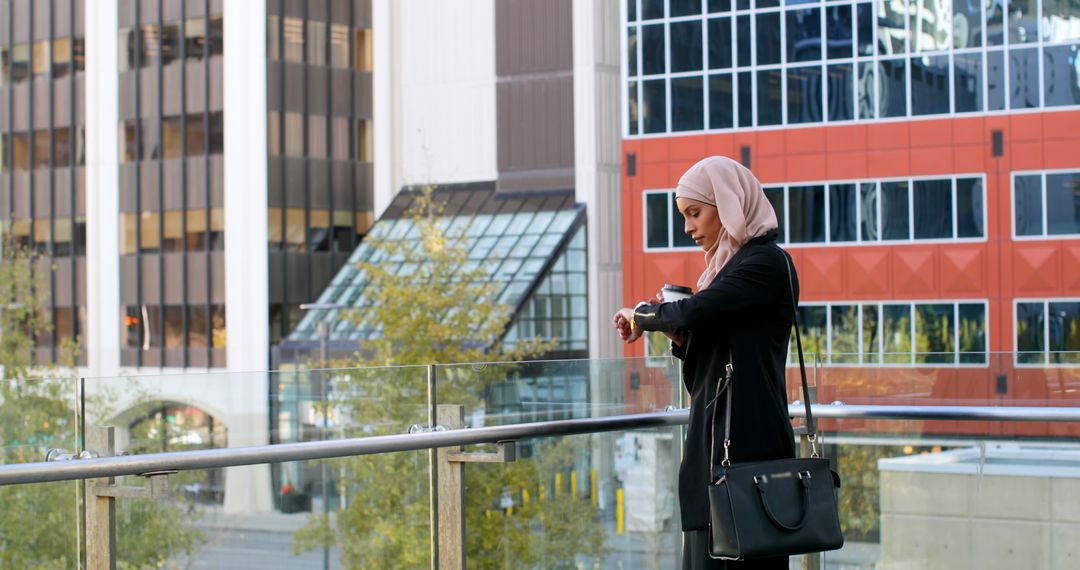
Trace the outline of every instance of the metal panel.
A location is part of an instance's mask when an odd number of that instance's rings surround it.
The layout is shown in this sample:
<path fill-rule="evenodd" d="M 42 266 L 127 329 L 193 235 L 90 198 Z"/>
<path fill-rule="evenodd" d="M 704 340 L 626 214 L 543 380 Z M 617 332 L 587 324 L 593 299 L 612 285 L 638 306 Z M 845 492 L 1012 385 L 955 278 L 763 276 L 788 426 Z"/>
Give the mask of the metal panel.
<path fill-rule="evenodd" d="M 164 261 L 164 270 L 163 274 L 164 278 L 164 303 L 168 305 L 181 305 L 184 301 L 183 253 L 166 253 L 163 255 Z"/>
<path fill-rule="evenodd" d="M 500 177 L 506 172 L 538 171 L 574 167 L 573 78 L 568 75 L 546 79 L 528 79 L 502 82 L 497 86 L 498 162 Z M 538 172 L 537 181 L 548 179 L 547 175 Z"/>
<path fill-rule="evenodd" d="M 539 73 L 572 69 L 573 63 L 572 43 L 573 35 L 571 11 L 571 0 L 498 0 L 495 4 L 496 38 L 496 74 L 502 76 L 525 73 Z"/>
<path fill-rule="evenodd" d="M 187 296 L 188 305 L 205 304 L 209 302 L 207 271 L 207 253 L 193 252 L 188 252 L 188 271 L 186 276 Z"/>

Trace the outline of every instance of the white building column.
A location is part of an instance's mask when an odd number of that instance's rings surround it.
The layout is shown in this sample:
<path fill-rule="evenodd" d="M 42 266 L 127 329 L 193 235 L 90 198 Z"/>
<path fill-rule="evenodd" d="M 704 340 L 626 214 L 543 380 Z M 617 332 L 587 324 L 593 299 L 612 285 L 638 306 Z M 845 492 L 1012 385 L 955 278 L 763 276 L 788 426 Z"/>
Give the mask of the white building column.
<path fill-rule="evenodd" d="M 400 8 L 396 0 L 372 0 L 373 67 L 372 78 L 373 100 L 373 200 L 374 218 L 378 219 L 394 198 L 401 184 L 400 122 L 400 105 L 395 103 L 400 101 Z"/>
<path fill-rule="evenodd" d="M 574 128 L 576 201 L 586 203 L 588 218 L 588 243 L 589 349 L 591 358 L 621 357 L 623 353 L 621 343 L 609 323 L 614 312 L 623 305 L 620 166 L 620 130 L 619 113 L 621 96 L 620 81 L 620 3 L 616 0 L 573 0 Z"/>
<path fill-rule="evenodd" d="M 242 371 L 266 371 L 269 367 L 269 298 L 267 209 L 268 205 L 266 35 L 267 0 L 244 0 L 224 2 L 224 195 L 225 217 L 225 277 L 228 374 L 221 379 L 233 405 L 228 411 L 232 425 L 227 425 L 230 447 L 268 444 L 269 440 L 269 373 L 237 374 Z M 229 468 L 226 476 L 225 511 L 232 514 L 272 509 L 269 465 Z"/>
<path fill-rule="evenodd" d="M 115 376 L 119 371 L 121 325 L 120 321 L 119 214 L 118 182 L 119 178 L 118 39 L 118 0 L 84 0 L 86 61 L 85 66 L 86 168 L 86 208 L 87 330 L 82 332 L 86 337 L 88 377 Z"/>

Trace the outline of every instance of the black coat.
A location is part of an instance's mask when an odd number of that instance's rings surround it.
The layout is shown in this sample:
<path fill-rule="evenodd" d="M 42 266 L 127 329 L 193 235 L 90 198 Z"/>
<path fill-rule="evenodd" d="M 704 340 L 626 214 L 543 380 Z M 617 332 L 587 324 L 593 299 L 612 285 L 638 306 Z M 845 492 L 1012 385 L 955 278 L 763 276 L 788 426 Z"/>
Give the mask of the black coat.
<path fill-rule="evenodd" d="M 709 445 L 714 439 L 710 433 L 715 393 L 730 355 L 733 366 L 733 380 L 730 459 L 734 462 L 795 457 L 796 450 L 787 404 L 785 372 L 788 345 L 793 325 L 793 309 L 788 274 L 789 255 L 775 244 L 776 234 L 772 232 L 747 242 L 728 262 L 709 286 L 686 300 L 639 307 L 635 310 L 635 323 L 646 331 L 685 332 L 688 336 L 682 347 L 673 345 L 671 353 L 683 360 L 683 379 L 691 398 L 690 419 L 679 477 L 679 494 L 683 531 L 708 528 Z M 723 456 L 724 396 L 717 401 L 715 459 L 718 464 Z M 798 299 L 798 282 L 792 265 L 791 281 Z"/>

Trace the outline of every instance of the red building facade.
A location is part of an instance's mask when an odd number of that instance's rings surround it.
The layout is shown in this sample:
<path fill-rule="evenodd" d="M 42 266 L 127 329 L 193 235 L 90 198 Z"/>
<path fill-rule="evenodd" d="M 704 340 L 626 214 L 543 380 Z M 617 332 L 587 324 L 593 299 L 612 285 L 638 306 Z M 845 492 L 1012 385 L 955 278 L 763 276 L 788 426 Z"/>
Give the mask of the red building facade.
<path fill-rule="evenodd" d="M 626 10 L 626 110 L 622 184 L 624 298 L 628 306 L 654 295 L 664 283 L 695 284 L 703 264 L 702 253 L 681 237 L 683 220 L 668 202 L 680 174 L 704 156 L 725 155 L 747 164 L 762 182 L 780 218 L 783 246 L 793 255 L 800 277 L 804 343 L 816 356 L 822 402 L 1077 405 L 1080 401 L 1080 106 L 1076 32 L 1056 33 L 1053 22 L 1076 21 L 1077 15 L 1056 16 L 1054 5 L 1035 4 L 1042 18 L 991 14 L 974 7 L 981 35 L 961 39 L 958 26 L 936 41 L 920 35 L 916 18 L 892 21 L 883 4 L 822 2 L 780 7 L 764 2 L 653 3 L 631 1 Z M 656 342 L 627 346 L 627 357 L 662 353 L 666 347 Z M 792 50 L 810 37 L 824 46 L 808 57 Z M 1032 426 L 1018 430 L 1045 433 L 1063 428 Z M 772 39 L 767 25 L 786 22 Z M 810 32 L 792 30 L 802 21 L 810 22 Z M 1063 68 L 1057 55 L 1072 57 Z M 959 4 L 950 18 L 961 18 Z"/>

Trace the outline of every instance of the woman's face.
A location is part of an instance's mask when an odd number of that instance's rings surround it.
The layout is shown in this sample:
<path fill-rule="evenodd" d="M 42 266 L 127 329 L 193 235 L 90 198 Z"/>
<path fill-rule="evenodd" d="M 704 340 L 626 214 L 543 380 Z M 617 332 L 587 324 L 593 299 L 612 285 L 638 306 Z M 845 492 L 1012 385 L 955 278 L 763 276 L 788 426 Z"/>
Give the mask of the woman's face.
<path fill-rule="evenodd" d="M 722 230 L 722 225 L 716 207 L 693 199 L 678 197 L 676 203 L 679 211 L 685 219 L 684 232 L 693 238 L 695 242 L 704 250 L 708 251 L 716 244 Z"/>

